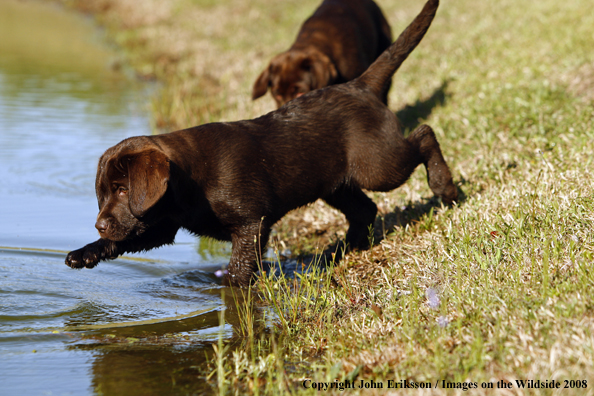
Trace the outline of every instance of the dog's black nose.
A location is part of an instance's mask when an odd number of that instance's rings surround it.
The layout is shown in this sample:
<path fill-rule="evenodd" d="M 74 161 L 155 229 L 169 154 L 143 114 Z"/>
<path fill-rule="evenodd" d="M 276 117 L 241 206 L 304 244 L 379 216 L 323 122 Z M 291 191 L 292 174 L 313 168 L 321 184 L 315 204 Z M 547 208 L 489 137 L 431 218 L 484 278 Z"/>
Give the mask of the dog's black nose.
<path fill-rule="evenodd" d="M 101 234 L 105 233 L 108 228 L 108 222 L 104 219 L 98 219 L 95 225 L 95 226 L 99 232 Z"/>

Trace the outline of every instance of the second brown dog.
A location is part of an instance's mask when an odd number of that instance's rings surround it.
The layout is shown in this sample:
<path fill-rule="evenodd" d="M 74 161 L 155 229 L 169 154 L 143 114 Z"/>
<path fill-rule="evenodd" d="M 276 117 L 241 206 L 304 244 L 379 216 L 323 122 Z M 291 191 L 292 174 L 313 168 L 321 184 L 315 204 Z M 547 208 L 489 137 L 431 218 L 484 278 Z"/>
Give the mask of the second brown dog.
<path fill-rule="evenodd" d="M 391 29 L 380 9 L 372 0 L 324 0 L 312 16 L 303 24 L 295 42 L 289 50 L 274 57 L 267 68 L 258 77 L 253 87 L 252 100 L 265 95 L 269 88 L 279 108 L 285 103 L 307 92 L 330 85 L 349 81 L 361 75 L 392 42 Z M 387 104 L 387 89 L 382 100 Z"/>

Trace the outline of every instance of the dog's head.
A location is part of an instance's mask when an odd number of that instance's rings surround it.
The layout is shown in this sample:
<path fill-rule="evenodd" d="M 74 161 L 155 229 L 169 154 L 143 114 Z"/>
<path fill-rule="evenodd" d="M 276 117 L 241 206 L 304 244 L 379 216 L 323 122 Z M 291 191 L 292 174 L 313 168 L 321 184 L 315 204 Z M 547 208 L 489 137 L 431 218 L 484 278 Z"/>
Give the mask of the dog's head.
<path fill-rule="evenodd" d="M 307 92 L 333 84 L 338 75 L 335 67 L 331 60 L 324 54 L 318 51 L 306 51 L 290 50 L 273 58 L 268 67 L 258 77 L 253 88 L 252 99 L 254 100 L 264 95 L 269 88 L 278 107 L 293 99 Z"/>
<path fill-rule="evenodd" d="M 101 237 L 116 241 L 124 240 L 131 236 L 141 234 L 149 225 L 146 217 L 151 208 L 157 204 L 167 191 L 170 173 L 170 165 L 168 157 L 157 147 L 138 145 L 128 145 L 125 141 L 105 151 L 99 162 L 96 180 L 96 193 L 100 211 L 97 219 L 96 226 Z"/>

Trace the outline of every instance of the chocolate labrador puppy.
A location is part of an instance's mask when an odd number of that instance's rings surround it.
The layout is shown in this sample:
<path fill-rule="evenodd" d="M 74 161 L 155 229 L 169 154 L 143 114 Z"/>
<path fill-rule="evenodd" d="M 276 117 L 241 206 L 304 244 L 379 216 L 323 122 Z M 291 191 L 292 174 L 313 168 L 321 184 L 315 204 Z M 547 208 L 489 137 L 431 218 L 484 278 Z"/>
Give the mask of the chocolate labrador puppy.
<path fill-rule="evenodd" d="M 324 0 L 312 16 L 303 24 L 295 42 L 289 50 L 274 57 L 268 66 L 257 79 L 253 88 L 252 99 L 256 99 L 264 95 L 270 89 L 278 107 L 291 100 L 307 92 L 334 84 L 347 82 L 361 75 L 371 64 L 392 42 L 391 29 L 380 9 L 372 0 Z M 387 104 L 387 90 L 382 100 Z"/>
<path fill-rule="evenodd" d="M 389 191 L 403 184 L 418 165 L 423 163 L 427 169 L 428 183 L 433 192 L 448 204 L 457 199 L 457 190 L 432 129 L 424 124 L 404 138 L 397 117 L 380 101 L 392 75 L 420 41 L 431 24 L 438 6 L 438 0 L 428 0 L 422 11 L 398 39 L 358 78 L 350 82 L 312 91 L 257 119 L 224 123 L 212 123 L 162 135 L 129 138 L 107 150 L 99 161 L 95 188 L 100 210 L 96 224 L 100 239 L 68 254 L 66 264 L 73 268 L 92 268 L 101 260 L 112 259 L 127 252 L 144 251 L 173 242 L 178 229 L 184 228 L 195 234 L 233 242 L 226 284 L 245 286 L 249 284 L 257 267 L 258 254 L 266 245 L 271 227 L 289 211 L 321 198 L 344 213 L 350 223 L 345 242 L 349 248 L 368 248 L 368 230 L 375 220 L 377 208 L 362 190 Z"/>

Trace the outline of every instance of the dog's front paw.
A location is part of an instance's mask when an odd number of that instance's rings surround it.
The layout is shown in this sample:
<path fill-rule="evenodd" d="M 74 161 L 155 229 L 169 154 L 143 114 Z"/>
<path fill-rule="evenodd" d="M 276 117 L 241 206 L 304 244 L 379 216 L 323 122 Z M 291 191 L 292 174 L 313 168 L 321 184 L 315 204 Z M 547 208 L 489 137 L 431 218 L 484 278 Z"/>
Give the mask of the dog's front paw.
<path fill-rule="evenodd" d="M 65 264 L 72 268 L 79 269 L 84 267 L 88 268 L 92 268 L 96 266 L 100 260 L 99 257 L 99 252 L 92 245 L 88 245 L 80 249 L 70 252 L 67 256 L 65 260 Z"/>

